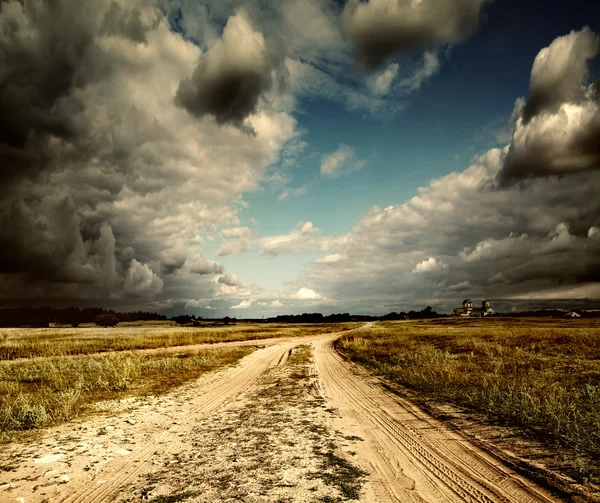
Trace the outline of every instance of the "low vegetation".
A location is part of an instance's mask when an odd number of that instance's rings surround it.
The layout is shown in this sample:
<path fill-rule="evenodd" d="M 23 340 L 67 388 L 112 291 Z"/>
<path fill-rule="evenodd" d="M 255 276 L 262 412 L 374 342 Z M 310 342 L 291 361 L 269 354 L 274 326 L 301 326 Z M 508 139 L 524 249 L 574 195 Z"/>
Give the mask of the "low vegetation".
<path fill-rule="evenodd" d="M 136 353 L 115 353 L 85 356 L 80 358 L 50 358 L 25 361 L 0 362 L 0 441 L 9 441 L 13 432 L 20 430 L 29 430 L 64 422 L 85 411 L 88 404 L 100 400 L 162 393 L 208 371 L 224 366 L 233 364 L 253 350 L 246 347 L 218 348 L 177 353 L 147 355 Z"/>
<path fill-rule="evenodd" d="M 145 326 L 119 326 L 115 328 L 86 327 L 72 328 L 8 328 L 0 329 L 0 360 L 8 360 L 23 358 L 77 355 L 114 351 L 141 349 L 151 349 L 176 346 L 270 338 L 275 337 L 290 337 L 340 331 L 357 326 L 353 323 L 341 324 L 289 325 L 285 324 L 249 324 L 227 325 L 206 325 L 199 327 L 186 327 L 170 326 L 167 321 L 161 326 L 151 322 Z"/>
<path fill-rule="evenodd" d="M 518 427 L 524 434 L 533 436 L 553 447 L 566 447 L 576 452 L 574 471 L 579 480 L 600 480 L 600 357 L 600 323 L 590 320 L 523 320 L 490 318 L 482 320 L 447 320 L 400 323 L 380 323 L 371 330 L 347 334 L 338 343 L 338 349 L 351 359 L 394 382 L 417 391 L 424 400 L 453 404 L 485 415 L 495 422 Z"/>

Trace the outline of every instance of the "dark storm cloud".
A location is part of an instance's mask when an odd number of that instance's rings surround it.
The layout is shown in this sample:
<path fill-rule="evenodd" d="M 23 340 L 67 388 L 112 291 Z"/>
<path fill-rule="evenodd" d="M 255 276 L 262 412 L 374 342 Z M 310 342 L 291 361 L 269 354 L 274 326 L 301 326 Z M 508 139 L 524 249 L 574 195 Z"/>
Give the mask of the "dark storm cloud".
<path fill-rule="evenodd" d="M 47 142 L 52 137 L 70 140 L 76 133 L 74 125 L 60 102 L 77 85 L 76 78 L 81 63 L 92 42 L 91 33 L 77 20 L 82 8 L 57 1 L 39 2 L 23 4 L 13 1 L 0 3 L 0 118 L 0 163 L 2 167 L 0 179 L 4 181 L 38 172 L 51 163 L 53 157 Z"/>
<path fill-rule="evenodd" d="M 500 185 L 505 187 L 524 179 L 555 175 L 562 175 L 580 171 L 600 169 L 600 102 L 597 83 L 587 86 L 589 61 L 596 57 L 600 49 L 600 37 L 586 27 L 581 30 L 559 37 L 537 55 L 531 73 L 529 97 L 517 122 L 511 145 L 498 179 Z"/>
<path fill-rule="evenodd" d="M 262 34 L 255 31 L 246 14 L 242 10 L 229 19 L 220 39 L 202 56 L 191 78 L 181 82 L 175 98 L 177 104 L 199 118 L 206 115 L 214 117 L 218 124 L 231 124 L 240 128 L 248 116 L 255 112 L 261 98 L 277 86 L 284 85 L 285 73 L 281 48 L 271 41 L 265 40 Z"/>
<path fill-rule="evenodd" d="M 478 29 L 480 13 L 484 0 L 449 0 L 445 1 L 425 0 L 417 2 L 409 0 L 371 0 L 367 2 L 356 0 L 350 0 L 342 13 L 341 28 L 343 36 L 354 42 L 357 67 L 361 70 L 371 70 L 379 66 L 388 58 L 397 54 L 406 54 L 414 51 L 434 49 L 443 45 L 463 42 L 470 35 Z"/>
<path fill-rule="evenodd" d="M 86 134 L 87 125 L 75 120 L 85 105 L 75 95 L 77 90 L 94 81 L 107 77 L 110 69 L 96 45 L 96 38 L 103 33 L 120 36 L 136 42 L 146 42 L 146 33 L 156 22 L 156 18 L 149 23 L 143 22 L 138 9 L 124 10 L 113 2 L 82 3 L 72 0 L 55 0 L 28 2 L 8 1 L 0 3 L 0 118 L 0 182 L 34 176 L 41 172 L 55 167 L 58 160 L 56 141 L 73 143 Z M 101 7 L 111 5 L 104 15 Z M 70 154 L 80 156 L 86 152 L 78 151 Z"/>

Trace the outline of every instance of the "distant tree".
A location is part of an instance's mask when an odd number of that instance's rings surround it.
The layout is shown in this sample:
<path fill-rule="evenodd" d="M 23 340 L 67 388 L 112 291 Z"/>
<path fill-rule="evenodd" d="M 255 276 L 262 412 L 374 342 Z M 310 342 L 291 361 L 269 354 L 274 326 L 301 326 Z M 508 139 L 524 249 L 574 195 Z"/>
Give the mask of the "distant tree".
<path fill-rule="evenodd" d="M 96 317 L 95 320 L 96 325 L 103 327 L 115 327 L 119 323 L 119 319 L 115 315 L 111 314 L 101 314 Z"/>

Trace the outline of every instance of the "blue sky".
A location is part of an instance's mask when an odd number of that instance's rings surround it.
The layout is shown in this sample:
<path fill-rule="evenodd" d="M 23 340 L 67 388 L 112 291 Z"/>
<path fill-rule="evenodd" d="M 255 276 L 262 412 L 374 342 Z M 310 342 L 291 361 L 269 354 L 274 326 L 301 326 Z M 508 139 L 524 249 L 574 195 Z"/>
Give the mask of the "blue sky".
<path fill-rule="evenodd" d="M 0 38 L 0 50 L 17 85 L 0 91 L 0 105 L 15 117 L 0 129 L 0 155 L 7 166 L 0 208 L 0 241 L 7 251 L 0 258 L 0 281 L 3 303 L 91 304 L 213 316 L 265 316 L 304 311 L 381 313 L 430 305 L 447 312 L 465 296 L 489 299 L 505 310 L 568 304 L 595 304 L 600 296 L 600 206 L 595 195 L 600 183 L 599 133 L 600 9 L 596 2 L 582 1 L 451 0 L 447 2 L 398 0 L 211 1 L 177 0 L 99 2 L 74 16 L 68 0 L 55 9 L 41 5 L 25 8 L 15 0 L 0 4 L 0 23 L 17 27 L 15 37 Z M 50 39 L 58 42 L 54 54 L 44 50 Z M 12 54 L 28 55 L 13 62 Z"/>

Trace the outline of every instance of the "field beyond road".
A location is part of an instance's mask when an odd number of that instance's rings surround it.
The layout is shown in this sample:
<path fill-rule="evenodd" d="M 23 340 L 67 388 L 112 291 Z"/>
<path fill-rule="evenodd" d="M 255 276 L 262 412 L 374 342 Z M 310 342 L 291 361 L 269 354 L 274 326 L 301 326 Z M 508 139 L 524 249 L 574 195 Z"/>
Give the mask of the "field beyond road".
<path fill-rule="evenodd" d="M 421 403 L 451 404 L 471 412 L 482 414 L 494 423 L 518 428 L 522 436 L 536 439 L 559 454 L 569 451 L 570 475 L 581 481 L 600 482 L 600 322 L 592 320 L 574 320 L 490 318 L 473 320 L 445 319 L 404 323 L 386 322 L 377 324 L 369 330 L 349 334 L 338 340 L 337 347 L 343 354 L 371 371 L 413 391 Z"/>
<path fill-rule="evenodd" d="M 0 328 L 0 361 L 24 358 L 77 355 L 114 351 L 163 348 L 179 346 L 264 339 L 268 338 L 300 336 L 346 330 L 359 325 L 355 323 L 296 325 L 269 323 L 220 325 L 206 324 L 199 327 L 185 327 L 173 325 L 169 322 L 151 322 L 136 326 L 125 323 L 113 328 L 104 328 L 95 326 L 76 328 Z"/>

